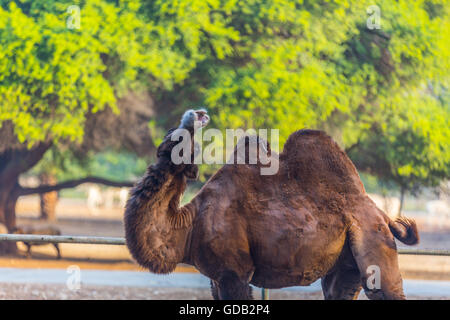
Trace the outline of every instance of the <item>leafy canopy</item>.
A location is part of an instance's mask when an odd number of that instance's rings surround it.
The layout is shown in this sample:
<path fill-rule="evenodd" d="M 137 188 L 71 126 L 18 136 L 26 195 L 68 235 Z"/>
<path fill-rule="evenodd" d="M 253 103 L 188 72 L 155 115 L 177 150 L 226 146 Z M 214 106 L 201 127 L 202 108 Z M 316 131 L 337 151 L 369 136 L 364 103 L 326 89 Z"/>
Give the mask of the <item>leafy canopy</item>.
<path fill-rule="evenodd" d="M 366 22 L 369 17 L 366 10 L 374 1 L 309 0 L 188 0 L 118 1 L 97 0 L 81 1 L 81 29 L 66 28 L 67 8 L 78 1 L 24 0 L 0 1 L 0 122 L 13 121 L 18 140 L 30 144 L 50 138 L 55 141 L 62 139 L 82 140 L 84 124 L 87 114 L 109 107 L 117 111 L 116 99 L 129 90 L 148 90 L 166 109 L 161 113 L 178 115 L 184 109 L 193 105 L 206 105 L 213 116 L 213 124 L 220 128 L 279 128 L 282 143 L 292 131 L 305 127 L 327 128 L 344 147 L 359 146 L 351 156 L 362 169 L 382 162 L 387 170 L 379 170 L 377 174 L 400 181 L 420 181 L 430 183 L 436 177 L 448 177 L 450 160 L 448 119 L 450 114 L 448 95 L 449 79 L 450 8 L 445 0 L 392 1 L 384 0 L 377 1 L 381 15 L 381 30 L 368 30 Z"/>
<path fill-rule="evenodd" d="M 5 121 L 12 121 L 19 141 L 31 145 L 38 141 L 67 139 L 80 141 L 82 139 L 85 120 L 89 112 L 96 112 L 108 106 L 117 112 L 117 98 L 130 90 L 138 90 L 150 87 L 154 90 L 163 87 L 171 88 L 174 82 L 184 80 L 192 64 L 187 57 L 172 50 L 168 39 L 158 39 L 160 27 L 142 19 L 138 14 L 139 4 L 133 1 L 120 1 L 118 5 L 114 2 L 94 0 L 80 2 L 81 11 L 81 29 L 71 29 L 66 26 L 70 15 L 67 10 L 75 1 L 28 0 L 14 1 L 6 1 L 0 0 L 0 124 Z"/>
<path fill-rule="evenodd" d="M 178 105 L 183 108 L 198 102 L 212 109 L 213 120 L 218 127 L 279 128 L 282 142 L 295 130 L 305 127 L 327 128 L 344 147 L 359 145 L 351 155 L 358 166 L 368 171 L 381 165 L 380 170 L 371 170 L 378 175 L 408 188 L 417 183 L 435 185 L 438 180 L 450 176 L 450 127 L 448 123 L 450 112 L 448 95 L 450 62 L 449 52 L 450 8 L 445 1 L 377 1 L 381 15 L 381 30 L 369 30 L 367 26 L 368 15 L 366 11 L 373 1 L 198 1 L 181 1 L 154 1 L 149 9 L 151 18 L 177 34 L 177 46 L 201 58 L 178 94 Z"/>

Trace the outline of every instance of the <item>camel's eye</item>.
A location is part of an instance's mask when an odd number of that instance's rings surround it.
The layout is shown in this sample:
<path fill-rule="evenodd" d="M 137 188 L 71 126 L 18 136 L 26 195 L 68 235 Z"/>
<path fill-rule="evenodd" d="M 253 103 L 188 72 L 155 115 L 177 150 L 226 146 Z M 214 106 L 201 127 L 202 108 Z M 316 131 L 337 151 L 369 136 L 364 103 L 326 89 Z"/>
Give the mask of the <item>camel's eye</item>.
<path fill-rule="evenodd" d="M 206 112 L 207 111 L 196 111 L 197 116 L 197 120 L 201 122 L 202 127 L 206 126 L 209 122 L 210 119 Z"/>

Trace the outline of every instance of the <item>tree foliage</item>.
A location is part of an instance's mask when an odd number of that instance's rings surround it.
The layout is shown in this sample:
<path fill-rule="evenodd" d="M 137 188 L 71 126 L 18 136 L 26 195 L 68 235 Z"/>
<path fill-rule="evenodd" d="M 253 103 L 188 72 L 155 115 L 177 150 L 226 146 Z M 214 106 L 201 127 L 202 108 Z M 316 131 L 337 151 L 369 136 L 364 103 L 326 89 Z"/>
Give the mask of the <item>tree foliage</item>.
<path fill-rule="evenodd" d="M 121 181 L 134 181 L 144 172 L 147 166 L 147 161 L 133 153 L 124 151 L 118 152 L 115 150 L 108 150 L 98 153 L 91 151 L 82 158 L 75 156 L 71 157 L 67 155 L 67 151 L 62 152 L 54 147 L 48 151 L 37 165 L 30 172 L 31 175 L 38 175 L 42 173 L 52 174 L 58 181 L 62 181 L 87 176 L 97 176 L 112 180 Z"/>
<path fill-rule="evenodd" d="M 437 186 L 442 179 L 450 177 L 450 150 L 449 146 L 450 132 L 448 124 L 449 114 L 449 102 L 448 97 L 440 97 L 427 94 L 425 88 L 420 91 L 392 97 L 381 112 L 374 114 L 374 118 L 366 122 L 366 127 L 360 131 L 358 147 L 351 151 L 350 155 L 359 167 L 361 169 L 376 175 L 386 182 L 393 181 L 403 190 L 419 191 L 422 186 Z"/>
<path fill-rule="evenodd" d="M 66 10 L 74 1 L 24 1 L 0 1 L 0 96 L 1 102 L 0 123 L 13 122 L 14 131 L 20 143 L 26 143 L 30 146 L 37 142 L 50 139 L 55 142 L 68 140 L 78 142 L 83 139 L 86 119 L 90 114 L 100 111 L 107 107 L 118 113 L 117 100 L 131 90 L 139 91 L 150 87 L 154 90 L 163 87 L 171 88 L 173 82 L 186 76 L 184 61 L 188 58 L 170 53 L 171 49 L 164 49 L 160 41 L 152 37 L 158 28 L 138 17 L 139 2 L 127 1 L 113 2 L 94 0 L 80 3 L 81 29 L 69 29 L 66 24 L 69 16 Z"/>
<path fill-rule="evenodd" d="M 279 128 L 282 142 L 295 130 L 305 127 L 327 129 L 349 152 L 359 168 L 372 172 L 385 179 L 394 181 L 404 188 L 411 188 L 414 184 L 435 185 L 438 180 L 449 176 L 450 153 L 448 120 L 450 113 L 448 96 L 449 78 L 449 7 L 445 1 L 378 1 L 381 17 L 381 29 L 370 30 L 367 26 L 367 8 L 374 3 L 367 1 L 230 1 L 191 1 L 189 6 L 183 1 L 154 1 L 147 8 L 151 19 L 164 26 L 164 30 L 173 30 L 176 48 L 182 49 L 198 60 L 190 76 L 170 98 L 179 109 L 194 104 L 206 105 L 213 113 L 213 121 L 218 127 Z"/>
<path fill-rule="evenodd" d="M 433 185 L 440 178 L 449 176 L 450 153 L 448 120 L 450 112 L 448 103 L 449 73 L 449 6 L 445 0 L 379 1 L 381 29 L 369 30 L 367 9 L 373 1 L 309 0 L 191 0 L 119 1 L 97 0 L 80 1 L 22 0 L 0 0 L 0 132 L 8 127 L 15 133 L 15 148 L 30 148 L 40 142 L 51 141 L 55 146 L 81 144 L 88 140 L 102 144 L 102 139 L 90 130 L 108 122 L 95 120 L 98 114 L 125 113 L 118 102 L 130 92 L 148 92 L 155 101 L 155 113 L 149 127 L 154 137 L 187 107 L 203 105 L 209 109 L 215 126 L 222 128 L 279 128 L 282 143 L 292 131 L 305 127 L 327 129 L 347 149 L 358 167 L 406 186 L 418 183 Z M 76 3 L 81 7 L 81 29 L 67 29 L 68 7 Z M 12 147 L 12 138 L 4 139 L 0 142 L 0 152 Z M 123 126 L 110 122 L 105 127 Z"/>

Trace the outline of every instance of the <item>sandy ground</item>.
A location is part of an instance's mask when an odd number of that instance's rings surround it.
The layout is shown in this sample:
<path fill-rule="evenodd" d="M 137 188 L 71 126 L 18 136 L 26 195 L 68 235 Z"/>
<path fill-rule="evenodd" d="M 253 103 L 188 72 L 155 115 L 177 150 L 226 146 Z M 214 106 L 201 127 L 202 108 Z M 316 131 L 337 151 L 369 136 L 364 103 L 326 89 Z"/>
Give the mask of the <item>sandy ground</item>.
<path fill-rule="evenodd" d="M 77 291 L 71 291 L 63 284 L 42 284 L 30 283 L 22 284 L 0 283 L 0 299 L 211 299 L 210 291 L 206 289 L 124 287 L 88 285 Z M 126 248 L 122 246 L 60 244 L 63 259 L 57 261 L 55 249 L 52 245 L 35 246 L 32 250 L 32 258 L 25 258 L 23 245 L 19 242 L 19 248 L 22 255 L 18 257 L 0 257 L 0 267 L 15 268 L 50 268 L 65 269 L 70 265 L 76 264 L 82 269 L 119 270 L 142 271 L 132 260 Z M 58 220 L 56 224 L 61 230 L 63 234 L 78 235 L 113 236 L 123 236 L 122 208 L 102 209 L 96 212 L 90 212 L 82 201 L 67 199 L 63 199 L 58 205 L 57 212 Z M 403 278 L 409 279 L 450 280 L 450 257 L 415 256 L 400 255 L 399 262 Z M 433 225 L 430 221 L 419 215 L 414 217 L 418 223 L 421 234 L 421 242 L 418 248 L 450 249 L 450 223 L 446 224 Z M 28 224 L 39 225 L 44 223 L 37 220 L 38 202 L 37 197 L 22 198 L 17 207 L 18 215 L 18 224 Z M 323 299 L 321 292 L 296 292 L 271 290 L 270 299 Z M 177 268 L 176 272 L 197 272 L 194 268 L 182 265 Z M 445 297 L 409 296 L 410 299 L 418 298 L 423 299 L 450 299 L 449 295 Z M 254 290 L 255 299 L 260 299 L 260 290 Z"/>

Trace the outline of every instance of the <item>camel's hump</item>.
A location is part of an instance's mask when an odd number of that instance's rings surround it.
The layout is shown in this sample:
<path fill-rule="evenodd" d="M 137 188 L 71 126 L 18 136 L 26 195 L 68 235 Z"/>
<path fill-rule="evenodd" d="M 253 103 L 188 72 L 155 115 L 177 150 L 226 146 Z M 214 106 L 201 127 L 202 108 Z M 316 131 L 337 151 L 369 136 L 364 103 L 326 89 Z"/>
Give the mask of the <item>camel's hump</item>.
<path fill-rule="evenodd" d="M 336 191 L 351 192 L 364 192 L 364 188 L 360 179 L 358 172 L 350 159 L 346 154 L 330 136 L 323 131 L 307 129 L 302 129 L 291 134 L 285 144 L 282 155 L 283 160 L 287 162 L 290 172 L 293 176 L 314 187 L 314 186 L 325 182 L 329 185 L 335 187 Z"/>

